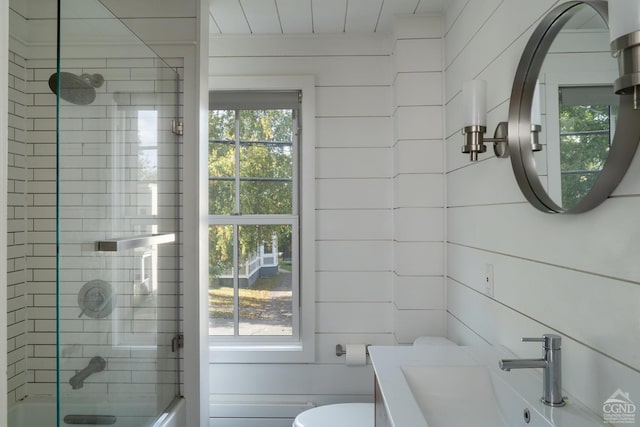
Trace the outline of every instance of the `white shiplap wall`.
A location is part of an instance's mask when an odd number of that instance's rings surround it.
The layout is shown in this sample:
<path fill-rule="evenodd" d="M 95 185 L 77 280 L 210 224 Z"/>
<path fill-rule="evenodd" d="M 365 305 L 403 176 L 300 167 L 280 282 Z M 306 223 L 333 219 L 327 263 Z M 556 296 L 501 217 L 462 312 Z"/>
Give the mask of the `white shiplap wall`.
<path fill-rule="evenodd" d="M 443 237 L 442 42 L 441 18 L 435 17 L 410 17 L 399 21 L 395 36 L 336 35 L 332 36 L 216 37 L 211 40 L 210 73 L 212 77 L 223 75 L 315 75 L 316 119 L 316 349 L 315 364 L 212 364 L 210 370 L 211 426 L 290 426 L 292 418 L 310 402 L 316 405 L 349 401 L 371 401 L 373 392 L 373 373 L 370 367 L 345 367 L 343 358 L 335 357 L 335 345 L 353 343 L 382 344 L 408 343 L 421 334 L 443 335 L 445 331 Z"/>
<path fill-rule="evenodd" d="M 392 271 L 392 173 L 392 80 L 391 41 L 384 37 L 299 36 L 274 37 L 218 37 L 211 40 L 210 75 L 315 75 L 316 156 L 316 355 L 314 364 L 213 364 L 210 369 L 211 423 L 217 426 L 290 426 L 293 417 L 305 408 L 307 403 L 321 404 L 345 401 L 370 401 L 372 396 L 373 373 L 370 366 L 346 367 L 343 359 L 335 356 L 335 345 L 351 343 L 393 344 Z"/>
<path fill-rule="evenodd" d="M 410 16 L 396 19 L 396 26 L 393 61 L 394 67 L 394 165 L 393 230 L 394 250 L 393 283 L 394 333 L 395 343 L 409 344 L 420 335 L 445 335 L 444 262 L 443 242 L 444 238 L 443 114 L 442 91 L 443 82 L 442 63 L 442 18 L 435 16 Z"/>
<path fill-rule="evenodd" d="M 637 260 L 640 249 L 640 232 L 635 213 L 640 211 L 639 154 L 614 196 L 591 212 L 574 216 L 550 215 L 539 212 L 527 204 L 517 186 L 508 161 L 482 154 L 480 162 L 472 164 L 459 152 L 462 141 L 461 89 L 463 81 L 478 78 L 488 81 L 488 130 L 506 118 L 511 84 L 521 52 L 536 23 L 556 1 L 523 2 L 515 0 L 459 0 L 447 4 L 445 37 L 447 169 L 448 275 L 447 286 L 448 334 L 459 343 L 504 344 L 522 357 L 537 356 L 540 350 L 537 346 L 520 342 L 520 336 L 539 336 L 547 331 L 563 335 L 563 382 L 568 393 L 588 405 L 596 415 L 602 416 L 602 403 L 618 389 L 629 392 L 632 400 L 640 399 L 640 270 Z M 495 297 L 485 296 L 483 283 L 485 264 L 494 265 Z"/>

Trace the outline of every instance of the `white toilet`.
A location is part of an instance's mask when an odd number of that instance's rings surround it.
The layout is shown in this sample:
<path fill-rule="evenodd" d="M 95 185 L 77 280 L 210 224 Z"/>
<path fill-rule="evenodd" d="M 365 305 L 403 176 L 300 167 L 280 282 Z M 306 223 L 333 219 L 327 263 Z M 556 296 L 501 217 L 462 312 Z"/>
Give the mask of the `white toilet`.
<path fill-rule="evenodd" d="M 293 423 L 293 427 L 374 427 L 374 403 L 343 403 L 320 406 L 310 409 L 303 412 L 296 417 Z"/>
<path fill-rule="evenodd" d="M 293 427 L 374 427 L 375 421 L 374 403 L 343 403 L 320 406 L 304 411 L 296 417 L 293 423 Z M 443 337 L 422 336 L 414 341 L 414 345 L 419 346 L 457 346 L 453 342 Z"/>

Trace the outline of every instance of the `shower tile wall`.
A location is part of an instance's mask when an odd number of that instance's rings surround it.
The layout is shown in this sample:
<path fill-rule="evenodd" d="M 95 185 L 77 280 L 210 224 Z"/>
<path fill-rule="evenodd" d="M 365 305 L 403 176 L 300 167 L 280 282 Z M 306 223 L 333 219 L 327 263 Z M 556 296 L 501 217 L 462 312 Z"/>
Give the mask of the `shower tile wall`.
<path fill-rule="evenodd" d="M 148 222 L 152 213 L 139 208 L 144 205 L 148 206 L 152 192 L 145 188 L 145 196 L 136 196 L 138 183 L 140 134 L 138 110 L 158 110 L 157 124 L 164 130 L 169 129 L 174 113 L 164 115 L 162 105 L 175 105 L 175 95 L 154 95 L 158 84 L 154 58 L 101 59 L 65 60 L 65 68 L 74 73 L 101 73 L 106 79 L 94 102 L 86 107 L 62 103 L 60 175 L 62 192 L 60 200 L 62 241 L 73 239 L 79 243 L 61 247 L 61 314 L 62 390 L 72 392 L 67 382 L 74 372 L 85 367 L 92 356 L 99 355 L 108 360 L 108 371 L 92 375 L 83 388 L 82 394 L 124 391 L 142 393 L 155 392 L 156 362 L 149 363 L 151 352 L 142 350 L 133 355 L 125 346 L 118 348 L 112 336 L 102 332 L 118 329 L 122 339 L 128 332 L 140 345 L 145 343 L 140 333 L 152 320 L 144 320 L 139 316 L 152 316 L 150 310 L 137 310 L 135 317 L 131 308 L 134 295 L 132 282 L 139 278 L 142 256 L 124 257 L 117 254 L 95 254 L 93 242 L 118 235 L 146 234 L 144 215 Z M 34 103 L 27 108 L 28 123 L 29 175 L 28 237 L 30 246 L 28 266 L 32 275 L 28 290 L 30 295 L 28 344 L 29 348 L 29 394 L 55 394 L 55 226 L 55 166 L 55 97 L 48 88 L 47 80 L 55 70 L 55 60 L 27 60 L 31 80 L 27 84 Z M 92 319 L 84 315 L 79 317 L 78 292 L 87 281 L 96 279 L 107 280 L 118 292 L 118 307 L 114 314 L 103 319 Z M 177 209 L 172 195 L 158 199 L 159 210 L 167 209 L 174 218 Z M 162 270 L 178 269 L 177 261 L 161 257 L 158 263 Z M 176 375 L 171 364 L 159 380 Z M 110 195 L 118 185 L 124 194 L 117 200 Z M 167 288 L 173 296 L 175 287 L 159 283 L 160 293 Z M 173 229 L 172 224 L 160 224 L 160 229 Z M 172 193 L 178 191 L 178 184 L 171 182 Z M 108 268 L 113 262 L 119 267 L 115 272 Z M 167 346 L 172 336 L 161 336 Z M 130 364 L 129 357 L 138 358 L 139 363 Z M 173 173 L 174 163 L 167 166 Z M 158 162 L 164 163 L 161 152 Z"/>
<path fill-rule="evenodd" d="M 28 391 L 30 395 L 55 395 L 55 358 L 56 354 L 55 319 L 55 186 L 55 97 L 48 89 L 48 85 L 42 79 L 41 61 L 27 60 L 28 75 L 27 88 L 29 95 L 29 102 L 27 108 L 27 132 L 28 152 L 27 163 L 29 180 L 27 184 L 28 202 L 26 218 L 28 222 L 27 239 L 29 247 L 27 265 L 30 276 L 27 290 L 30 302 L 27 315 L 28 321 Z"/>
<path fill-rule="evenodd" d="M 26 224 L 25 213 L 26 195 L 25 191 L 26 179 L 25 103 L 27 98 L 25 93 L 26 61 L 20 54 L 14 51 L 15 46 L 11 46 L 9 53 L 9 124 L 8 135 L 9 141 L 8 164 L 8 204 L 7 208 L 8 222 L 7 248 L 8 252 L 7 277 L 8 337 L 7 348 L 8 364 L 7 368 L 8 386 L 8 404 L 10 405 L 26 395 L 26 307 L 27 303 L 26 284 Z"/>

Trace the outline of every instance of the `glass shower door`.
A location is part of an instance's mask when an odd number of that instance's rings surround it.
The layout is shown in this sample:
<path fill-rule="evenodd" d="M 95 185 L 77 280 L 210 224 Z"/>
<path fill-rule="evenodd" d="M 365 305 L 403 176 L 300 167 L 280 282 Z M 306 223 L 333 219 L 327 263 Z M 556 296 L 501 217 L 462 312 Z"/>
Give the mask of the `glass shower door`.
<path fill-rule="evenodd" d="M 57 246 L 57 370 L 58 424 L 149 426 L 179 393 L 179 202 L 179 143 L 171 128 L 178 111 L 178 76 L 176 70 L 168 65 L 132 33 L 98 1 L 60 0 L 58 69 L 53 72 L 49 84 L 57 96 L 56 234 Z"/>

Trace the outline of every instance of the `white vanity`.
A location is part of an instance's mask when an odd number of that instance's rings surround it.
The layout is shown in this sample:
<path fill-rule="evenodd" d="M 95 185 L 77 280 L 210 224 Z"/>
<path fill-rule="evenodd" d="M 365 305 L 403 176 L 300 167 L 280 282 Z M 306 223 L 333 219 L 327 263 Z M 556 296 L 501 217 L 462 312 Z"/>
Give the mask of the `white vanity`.
<path fill-rule="evenodd" d="M 604 425 L 601 419 L 570 398 L 565 407 L 553 407 L 543 404 L 540 399 L 542 392 L 542 376 L 539 370 L 516 370 L 509 372 L 502 371 L 498 366 L 498 361 L 505 358 L 513 358 L 514 354 L 504 347 L 483 346 L 473 347 L 386 346 L 370 346 L 369 351 L 376 376 L 375 397 L 376 427 L 512 427 L 516 426 L 539 427 L 600 427 Z"/>

